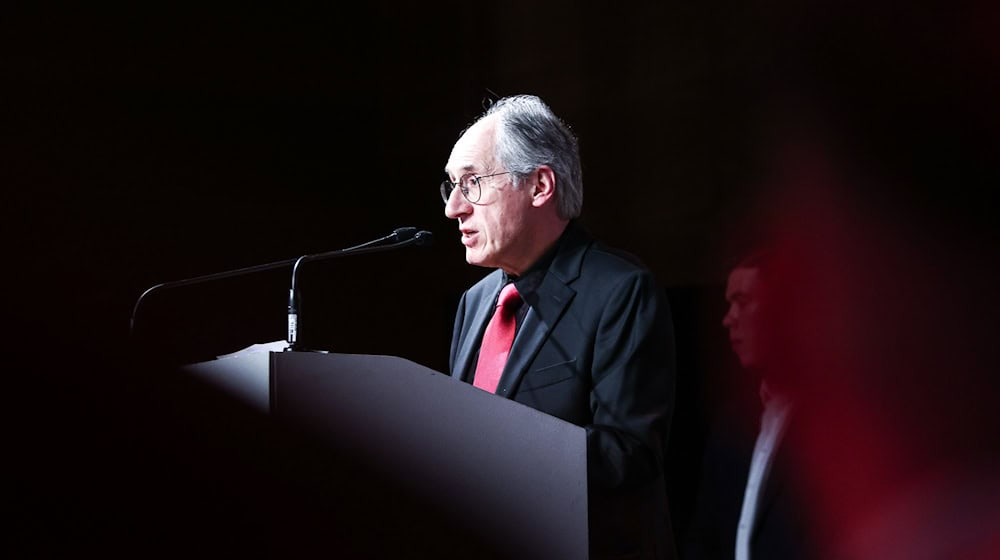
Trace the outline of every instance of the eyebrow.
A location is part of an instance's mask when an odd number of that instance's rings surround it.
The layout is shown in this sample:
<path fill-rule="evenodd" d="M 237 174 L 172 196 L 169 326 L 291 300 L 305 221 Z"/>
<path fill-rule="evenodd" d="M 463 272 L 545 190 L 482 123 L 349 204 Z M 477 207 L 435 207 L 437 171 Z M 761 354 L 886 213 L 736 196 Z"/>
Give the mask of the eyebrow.
<path fill-rule="evenodd" d="M 750 294 L 747 291 L 739 290 L 726 294 L 726 301 L 732 302 L 749 299 Z"/>
<path fill-rule="evenodd" d="M 471 164 L 467 164 L 461 168 L 461 170 L 467 172 L 471 172 L 475 169 L 475 165 Z M 443 171 L 447 174 L 449 174 L 447 167 Z"/>

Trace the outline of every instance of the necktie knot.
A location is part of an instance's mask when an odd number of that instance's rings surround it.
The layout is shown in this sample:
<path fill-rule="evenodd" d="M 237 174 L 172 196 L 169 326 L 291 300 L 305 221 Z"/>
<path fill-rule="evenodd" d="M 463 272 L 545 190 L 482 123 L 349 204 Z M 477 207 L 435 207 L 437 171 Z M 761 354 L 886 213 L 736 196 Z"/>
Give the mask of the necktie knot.
<path fill-rule="evenodd" d="M 508 283 L 500 292 L 497 302 L 497 307 L 506 312 L 512 312 L 520 301 L 520 297 L 514 283 Z"/>

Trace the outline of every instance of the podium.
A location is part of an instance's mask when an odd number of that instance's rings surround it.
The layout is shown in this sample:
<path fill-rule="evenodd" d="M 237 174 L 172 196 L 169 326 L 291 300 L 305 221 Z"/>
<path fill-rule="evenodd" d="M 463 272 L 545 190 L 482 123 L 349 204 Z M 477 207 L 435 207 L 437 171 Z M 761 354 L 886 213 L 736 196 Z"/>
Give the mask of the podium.
<path fill-rule="evenodd" d="M 312 434 L 325 444 L 350 455 L 436 510 L 446 512 L 442 534 L 470 531 L 487 542 L 498 558 L 541 559 L 584 559 L 588 557 L 586 444 L 585 429 L 520 404 L 482 391 L 442 373 L 396 356 L 300 352 L 263 352 L 232 356 L 185 366 L 182 370 L 282 425 Z"/>

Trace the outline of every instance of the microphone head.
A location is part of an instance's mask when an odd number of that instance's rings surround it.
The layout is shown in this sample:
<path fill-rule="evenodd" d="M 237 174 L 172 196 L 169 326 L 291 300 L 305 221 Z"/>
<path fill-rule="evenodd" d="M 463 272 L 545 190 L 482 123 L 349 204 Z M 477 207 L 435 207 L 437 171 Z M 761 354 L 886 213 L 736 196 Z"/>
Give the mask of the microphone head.
<path fill-rule="evenodd" d="M 417 228 L 413 227 L 402 227 L 394 230 L 392 234 L 392 242 L 397 243 L 407 241 L 413 238 L 417 233 Z"/>
<path fill-rule="evenodd" d="M 422 246 L 428 246 L 432 244 L 433 239 L 433 235 L 430 231 L 422 230 L 415 234 L 415 244 Z"/>

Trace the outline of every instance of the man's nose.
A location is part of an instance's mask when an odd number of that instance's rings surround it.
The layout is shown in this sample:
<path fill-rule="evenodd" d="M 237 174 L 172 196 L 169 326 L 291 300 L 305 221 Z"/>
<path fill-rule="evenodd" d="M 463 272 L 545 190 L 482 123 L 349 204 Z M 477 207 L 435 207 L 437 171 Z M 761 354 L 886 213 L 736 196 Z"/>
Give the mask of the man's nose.
<path fill-rule="evenodd" d="M 722 325 L 727 328 L 731 328 L 735 322 L 731 308 L 724 316 L 722 321 Z"/>
<path fill-rule="evenodd" d="M 445 206 L 445 215 L 450 219 L 456 219 L 468 213 L 470 204 L 462 194 L 459 188 L 455 188 L 450 193 Z"/>

